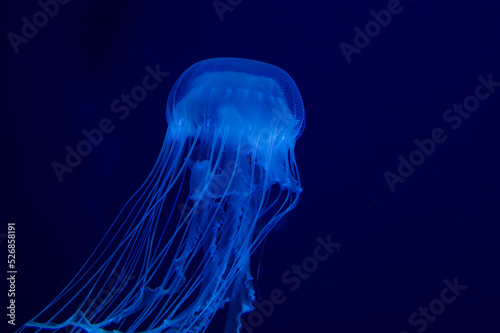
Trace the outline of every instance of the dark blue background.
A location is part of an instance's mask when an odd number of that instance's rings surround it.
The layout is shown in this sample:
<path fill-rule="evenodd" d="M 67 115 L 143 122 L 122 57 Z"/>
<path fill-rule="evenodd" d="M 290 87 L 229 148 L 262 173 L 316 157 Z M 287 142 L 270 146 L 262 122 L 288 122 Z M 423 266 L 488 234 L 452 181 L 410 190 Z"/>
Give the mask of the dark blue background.
<path fill-rule="evenodd" d="M 426 332 L 491 332 L 499 330 L 500 307 L 499 228 L 500 179 L 499 138 L 500 87 L 454 132 L 442 119 L 444 111 L 474 92 L 479 74 L 500 81 L 499 12 L 489 1 L 455 1 L 403 0 L 402 11 L 347 64 L 339 46 L 341 42 L 353 43 L 355 25 L 362 28 L 373 19 L 369 12 L 387 8 L 387 1 L 308 2 L 245 0 L 220 20 L 211 1 L 69 1 L 16 55 L 6 36 L 9 31 L 20 34 L 23 15 L 30 19 L 40 8 L 36 1 L 6 1 L 2 6 L 2 51 L 7 81 L 2 92 L 2 231 L 10 221 L 17 224 L 17 323 L 25 322 L 51 301 L 80 268 L 122 206 L 147 176 L 160 150 L 166 129 L 165 108 L 168 94 L 176 78 L 194 62 L 213 57 L 239 57 L 259 60 L 280 66 L 293 77 L 303 96 L 307 118 L 306 130 L 295 148 L 304 191 L 298 206 L 266 240 L 258 281 L 261 298 L 267 300 L 272 289 L 283 289 L 287 298 L 255 332 L 418 332 L 408 321 L 409 315 L 440 296 L 444 279 L 454 280 L 469 287 L 427 327 Z M 109 117 L 117 128 L 60 183 L 51 168 L 52 161 L 64 162 L 66 144 L 74 147 L 83 138 L 81 130 L 95 128 L 101 119 Z M 392 193 L 382 174 L 386 171 L 397 172 L 398 154 L 407 157 L 416 147 L 413 141 L 426 139 L 437 126 L 445 129 L 448 139 Z M 109 107 L 112 101 L 142 82 L 146 66 L 157 66 L 171 74 L 124 120 L 119 120 Z M 281 279 L 284 272 L 313 254 L 317 237 L 328 237 L 342 246 L 293 292 Z M 224 322 L 223 313 L 217 316 L 207 332 L 220 332 Z M 252 261 L 254 272 L 259 260 L 260 251 Z"/>

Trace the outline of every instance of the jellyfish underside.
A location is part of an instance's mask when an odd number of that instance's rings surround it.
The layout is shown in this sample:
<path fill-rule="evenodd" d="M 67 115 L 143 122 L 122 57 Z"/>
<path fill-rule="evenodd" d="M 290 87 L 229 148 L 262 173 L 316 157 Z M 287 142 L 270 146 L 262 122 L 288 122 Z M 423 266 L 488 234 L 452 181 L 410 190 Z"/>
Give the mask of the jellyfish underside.
<path fill-rule="evenodd" d="M 253 310 L 254 293 L 250 265 L 250 256 L 280 219 L 294 207 L 302 190 L 294 154 L 294 146 L 304 127 L 304 115 L 300 97 L 292 79 L 281 69 L 264 63 L 243 59 L 219 58 L 196 63 L 178 79 L 170 94 L 167 109 L 168 130 L 160 155 L 148 178 L 127 203 L 99 245 L 76 276 L 53 302 L 20 329 L 53 330 L 65 329 L 70 332 L 203 332 L 217 311 L 230 302 L 225 332 L 239 332 L 241 314 Z"/>

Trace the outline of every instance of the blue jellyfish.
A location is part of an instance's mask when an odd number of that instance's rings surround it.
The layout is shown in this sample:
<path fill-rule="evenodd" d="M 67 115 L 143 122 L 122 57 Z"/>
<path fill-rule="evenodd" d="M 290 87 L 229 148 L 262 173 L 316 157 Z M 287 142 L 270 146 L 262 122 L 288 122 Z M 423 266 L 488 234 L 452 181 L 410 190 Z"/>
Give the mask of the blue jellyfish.
<path fill-rule="evenodd" d="M 225 332 L 239 332 L 241 314 L 253 310 L 254 292 L 250 264 L 250 256 L 282 217 L 295 206 L 302 190 L 294 152 L 295 142 L 304 130 L 305 115 L 301 96 L 292 78 L 280 68 L 258 61 L 233 58 L 216 58 L 199 62 L 187 69 L 175 83 L 169 95 L 166 114 L 168 128 L 161 152 L 145 182 L 126 204 L 94 252 L 66 288 L 39 314 L 19 330 L 98 333 L 109 332 L 204 332 L 217 310 L 229 303 Z"/>

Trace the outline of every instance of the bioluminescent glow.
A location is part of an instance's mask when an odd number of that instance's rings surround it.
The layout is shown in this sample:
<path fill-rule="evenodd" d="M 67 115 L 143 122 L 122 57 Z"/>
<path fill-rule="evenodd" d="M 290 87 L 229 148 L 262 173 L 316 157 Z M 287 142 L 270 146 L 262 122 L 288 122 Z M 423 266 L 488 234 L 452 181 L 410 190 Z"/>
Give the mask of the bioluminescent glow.
<path fill-rule="evenodd" d="M 85 332 L 203 332 L 215 313 L 229 302 L 229 308 L 225 332 L 239 332 L 241 314 L 253 310 L 254 291 L 250 269 L 250 256 L 282 217 L 295 206 L 302 190 L 294 153 L 295 142 L 305 127 L 305 114 L 300 94 L 292 78 L 278 67 L 257 61 L 232 58 L 217 58 L 199 62 L 187 69 L 174 84 L 169 96 L 166 113 L 168 128 L 160 155 L 145 182 L 126 204 L 99 245 L 72 281 L 43 311 L 19 330 Z"/>

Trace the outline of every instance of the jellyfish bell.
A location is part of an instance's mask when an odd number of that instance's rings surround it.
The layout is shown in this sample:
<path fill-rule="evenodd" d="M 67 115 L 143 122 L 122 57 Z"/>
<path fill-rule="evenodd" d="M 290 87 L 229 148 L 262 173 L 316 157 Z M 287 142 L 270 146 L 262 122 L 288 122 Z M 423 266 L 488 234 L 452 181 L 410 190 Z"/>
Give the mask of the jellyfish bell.
<path fill-rule="evenodd" d="M 170 127 L 179 126 L 185 126 L 191 130 L 204 125 L 208 128 L 216 126 L 210 122 L 217 122 L 219 126 L 230 120 L 245 121 L 249 126 L 244 127 L 239 130 L 252 130 L 252 126 L 260 123 L 261 127 L 269 127 L 272 117 L 276 120 L 281 120 L 280 126 L 293 125 L 289 130 L 291 138 L 296 139 L 302 134 L 304 126 L 304 112 L 302 102 L 296 85 L 286 72 L 275 66 L 265 63 L 252 60 L 232 58 L 218 58 L 201 61 L 188 68 L 178 79 L 172 89 L 167 104 L 167 121 Z"/>
<path fill-rule="evenodd" d="M 54 301 L 19 330 L 54 331 L 67 327 L 70 332 L 203 332 L 216 312 L 229 303 L 225 332 L 238 332 L 241 327 L 240 318 L 242 314 L 253 310 L 254 293 L 250 268 L 250 256 L 282 217 L 295 206 L 302 190 L 294 152 L 295 142 L 304 129 L 305 115 L 299 91 L 290 76 L 278 67 L 252 60 L 229 58 L 215 58 L 196 63 L 181 75 L 170 92 L 166 114 L 168 125 L 165 141 L 157 161 L 145 182 L 126 204 L 108 232 L 77 275 Z M 114 280 L 117 275 L 129 277 L 126 284 L 116 285 L 110 282 Z"/>

